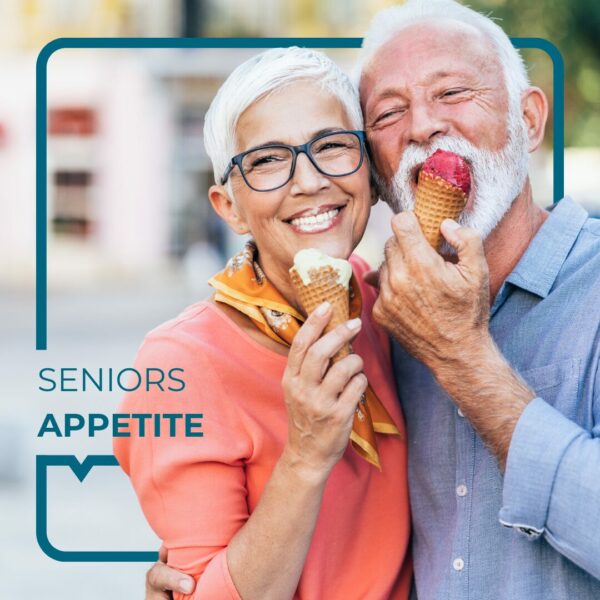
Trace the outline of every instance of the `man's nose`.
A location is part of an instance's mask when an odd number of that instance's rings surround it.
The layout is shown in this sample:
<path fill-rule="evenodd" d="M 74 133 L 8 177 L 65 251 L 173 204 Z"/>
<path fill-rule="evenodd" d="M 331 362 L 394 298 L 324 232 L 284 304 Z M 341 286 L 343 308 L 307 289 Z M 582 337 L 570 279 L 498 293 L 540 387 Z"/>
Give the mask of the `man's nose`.
<path fill-rule="evenodd" d="M 432 106 L 427 102 L 421 102 L 419 103 L 413 103 L 409 114 L 410 118 L 409 141 L 415 143 L 422 144 L 432 141 L 435 136 L 442 134 L 448 134 L 447 124 L 440 118 L 436 114 Z"/>
<path fill-rule="evenodd" d="M 318 171 L 305 153 L 299 153 L 296 160 L 295 170 L 292 179 L 292 183 L 291 194 L 313 194 L 324 188 L 329 187 L 330 181 L 327 177 Z"/>

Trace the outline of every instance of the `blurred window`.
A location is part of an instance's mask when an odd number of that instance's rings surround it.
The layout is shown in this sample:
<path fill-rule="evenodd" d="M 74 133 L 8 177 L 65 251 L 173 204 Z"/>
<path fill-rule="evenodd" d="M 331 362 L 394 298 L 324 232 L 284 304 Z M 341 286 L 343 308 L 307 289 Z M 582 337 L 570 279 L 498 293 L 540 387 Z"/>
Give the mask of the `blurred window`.
<path fill-rule="evenodd" d="M 69 171 L 59 170 L 54 173 L 54 212 L 52 221 L 53 231 L 58 234 L 63 234 L 83 238 L 88 237 L 92 228 L 92 222 L 90 218 L 92 173 L 85 171 Z"/>
<path fill-rule="evenodd" d="M 62 108 L 49 110 L 49 135 L 65 135 L 90 136 L 96 133 L 97 126 L 96 121 L 96 113 L 93 109 L 87 108 Z"/>

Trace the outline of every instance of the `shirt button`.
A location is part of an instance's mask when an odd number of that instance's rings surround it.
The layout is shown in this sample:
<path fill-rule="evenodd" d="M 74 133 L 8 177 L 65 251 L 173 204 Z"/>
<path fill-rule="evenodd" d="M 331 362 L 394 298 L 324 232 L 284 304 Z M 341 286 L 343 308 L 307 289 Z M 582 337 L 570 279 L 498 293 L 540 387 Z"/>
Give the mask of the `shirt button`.
<path fill-rule="evenodd" d="M 458 415 L 463 418 L 464 418 L 464 414 L 461 410 L 460 407 L 457 411 Z"/>
<path fill-rule="evenodd" d="M 453 562 L 453 567 L 455 571 L 462 571 L 464 567 L 464 560 L 461 558 L 455 558 Z"/>
<path fill-rule="evenodd" d="M 466 485 L 460 484 L 462 485 L 457 486 L 456 490 L 456 494 L 460 497 L 463 497 L 467 495 L 467 490 L 468 492 Z"/>

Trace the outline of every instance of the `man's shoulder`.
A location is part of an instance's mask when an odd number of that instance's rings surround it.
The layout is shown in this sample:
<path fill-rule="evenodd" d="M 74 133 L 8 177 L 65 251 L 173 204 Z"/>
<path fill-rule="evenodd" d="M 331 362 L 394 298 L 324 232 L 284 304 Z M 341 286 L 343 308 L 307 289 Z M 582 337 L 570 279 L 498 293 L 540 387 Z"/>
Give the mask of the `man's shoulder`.
<path fill-rule="evenodd" d="M 588 217 L 585 222 L 582 228 L 582 234 L 591 236 L 589 243 L 600 243 L 600 218 L 592 217 Z"/>
<path fill-rule="evenodd" d="M 583 224 L 579 233 L 567 258 L 565 267 L 570 270 L 585 270 L 591 276 L 590 283 L 600 285 L 600 219 L 588 217 Z"/>

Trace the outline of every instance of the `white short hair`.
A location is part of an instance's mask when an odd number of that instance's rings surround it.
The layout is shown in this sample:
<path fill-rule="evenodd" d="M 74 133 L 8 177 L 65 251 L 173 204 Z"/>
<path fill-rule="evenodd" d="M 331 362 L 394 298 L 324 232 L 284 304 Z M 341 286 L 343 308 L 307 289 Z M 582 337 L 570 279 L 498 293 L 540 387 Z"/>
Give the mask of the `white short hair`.
<path fill-rule="evenodd" d="M 400 31 L 412 25 L 423 22 L 434 22 L 440 19 L 448 19 L 471 25 L 483 34 L 493 45 L 502 68 L 510 105 L 514 107 L 520 104 L 521 95 L 530 85 L 525 65 L 521 56 L 501 27 L 496 24 L 491 18 L 460 4 L 454 0 L 407 0 L 404 4 L 380 11 L 373 19 L 363 42 L 362 54 L 356 70 L 352 75 L 359 85 L 362 74 L 377 51 Z"/>
<path fill-rule="evenodd" d="M 363 129 L 363 122 L 358 93 L 347 75 L 325 54 L 314 50 L 296 47 L 270 49 L 257 55 L 241 64 L 232 72 L 219 89 L 205 116 L 204 129 L 204 145 L 212 162 L 215 180 L 218 184 L 232 157 L 239 152 L 237 148 L 236 129 L 238 121 L 243 112 L 260 99 L 295 82 L 302 81 L 314 82 L 319 87 L 339 100 L 343 106 L 353 128 L 359 130 Z"/>

